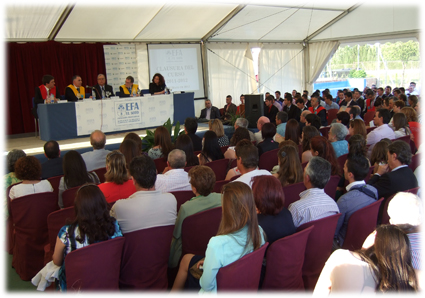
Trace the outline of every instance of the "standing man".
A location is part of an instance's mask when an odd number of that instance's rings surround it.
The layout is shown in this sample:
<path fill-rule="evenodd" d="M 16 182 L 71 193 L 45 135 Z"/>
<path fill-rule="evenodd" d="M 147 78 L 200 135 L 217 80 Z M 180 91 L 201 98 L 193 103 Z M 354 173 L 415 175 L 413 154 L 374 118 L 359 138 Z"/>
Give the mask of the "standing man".
<path fill-rule="evenodd" d="M 311 98 L 311 106 L 309 109 L 310 112 L 318 116 L 321 120 L 321 126 L 328 126 L 327 119 L 326 109 L 323 106 L 319 105 L 319 99 L 317 94 L 313 94 Z"/>
<path fill-rule="evenodd" d="M 82 78 L 78 75 L 74 75 L 72 78 L 73 83 L 67 86 L 65 90 L 65 98 L 66 100 L 75 102 L 81 99 L 85 98 L 85 89 L 82 85 Z M 91 97 L 92 96 L 88 97 L 91 98 Z"/>
<path fill-rule="evenodd" d="M 231 115 L 235 115 L 237 110 L 237 109 L 236 105 L 232 103 L 232 96 L 230 95 L 229 94 L 226 98 L 226 104 L 224 107 L 223 120 L 229 120 L 231 119 Z"/>
<path fill-rule="evenodd" d="M 301 110 L 296 106 L 292 104 L 292 100 L 291 95 L 287 95 L 284 99 L 284 105 L 285 105 L 282 111 L 287 113 L 288 117 L 288 120 L 293 119 L 297 120 L 298 123 L 300 120 Z"/>
<path fill-rule="evenodd" d="M 94 86 L 96 91 L 96 99 L 110 98 L 111 96 L 115 96 L 114 92 L 113 91 L 113 87 L 109 85 L 106 84 L 106 80 L 105 75 L 101 74 L 100 73 L 97 77 L 97 80 L 98 84 Z"/>
<path fill-rule="evenodd" d="M 205 102 L 205 109 L 202 109 L 201 112 L 200 117 L 198 118 L 210 120 L 213 119 L 220 119 L 220 112 L 218 108 L 214 106 L 213 107 L 210 99 L 206 99 Z"/>
<path fill-rule="evenodd" d="M 37 109 L 37 105 L 39 104 L 43 104 L 45 100 L 45 99 L 50 98 L 50 94 L 53 94 L 55 103 L 57 102 L 58 98 L 60 98 L 60 94 L 59 93 L 58 88 L 55 87 L 55 81 L 53 76 L 49 75 L 44 75 L 42 78 L 42 85 L 39 86 L 35 88 L 34 102 L 34 106 L 32 110 L 32 113 L 37 120 L 38 118 Z"/>
<path fill-rule="evenodd" d="M 138 85 L 136 84 L 134 84 L 134 79 L 132 76 L 128 76 L 125 81 L 125 84 L 120 86 L 120 98 L 129 97 L 137 97 L 139 92 Z"/>

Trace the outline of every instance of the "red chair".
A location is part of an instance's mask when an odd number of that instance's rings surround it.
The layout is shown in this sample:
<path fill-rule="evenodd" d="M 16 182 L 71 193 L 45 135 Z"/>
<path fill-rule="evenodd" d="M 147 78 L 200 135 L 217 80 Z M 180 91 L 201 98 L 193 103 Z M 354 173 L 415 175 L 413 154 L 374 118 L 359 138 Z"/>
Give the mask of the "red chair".
<path fill-rule="evenodd" d="M 336 119 L 338 111 L 340 110 L 337 109 L 331 109 L 327 111 L 327 120 L 329 124 L 332 123 L 333 120 Z"/>
<path fill-rule="evenodd" d="M 262 286 L 262 290 L 304 290 L 304 285 L 302 277 L 302 268 L 304 261 L 306 247 L 309 235 L 313 228 L 312 226 L 304 230 L 278 240 L 272 243 L 267 251 L 266 258 L 267 261 L 264 279 Z"/>
<path fill-rule="evenodd" d="M 314 226 L 314 227 L 309 236 L 307 244 L 302 272 L 305 289 L 312 291 L 325 264 L 331 253 L 336 226 L 340 215 L 339 213 L 334 215 L 306 223 L 298 227 L 296 231 L 302 231 L 309 227 Z"/>
<path fill-rule="evenodd" d="M 374 168 L 374 166 L 371 166 L 369 169 L 369 171 L 365 179 L 366 184 L 367 183 L 371 176 L 373 172 Z"/>
<path fill-rule="evenodd" d="M 60 180 L 63 176 L 62 174 L 61 176 L 57 176 L 48 178 L 47 179 L 50 183 L 53 189 L 54 194 L 55 192 L 56 197 L 58 197 L 59 189 Z"/>
<path fill-rule="evenodd" d="M 76 195 L 78 190 L 81 186 L 77 186 L 66 190 L 62 193 L 62 199 L 63 207 L 65 208 L 74 206 L 74 203 Z"/>
<path fill-rule="evenodd" d="M 202 152 L 200 151 L 194 151 L 194 155 L 197 156 Z"/>
<path fill-rule="evenodd" d="M 229 147 L 230 146 L 223 146 L 220 148 L 223 154 L 226 152 Z"/>
<path fill-rule="evenodd" d="M 420 165 L 421 159 L 421 153 L 419 153 L 417 154 L 412 156 L 412 159 L 410 165 L 409 163 L 409 168 L 413 170 L 411 171 L 415 171 L 418 166 Z"/>
<path fill-rule="evenodd" d="M 205 164 L 205 166 L 207 166 L 211 168 L 214 172 L 216 176 L 216 181 L 224 180 L 226 178 L 228 163 L 229 165 L 229 159 L 220 159 Z"/>
<path fill-rule="evenodd" d="M 185 166 L 184 171 L 189 172 L 191 168 L 195 167 L 193 166 L 188 166 L 190 167 L 186 167 Z"/>
<path fill-rule="evenodd" d="M 287 208 L 291 204 L 296 201 L 300 199 L 300 198 L 299 194 L 303 191 L 307 189 L 306 188 L 303 182 L 299 182 L 291 185 L 284 186 L 283 189 L 284 194 L 285 198 L 284 207 Z"/>
<path fill-rule="evenodd" d="M 418 185 L 418 187 L 407 190 L 405 191 L 411 193 L 412 193 L 416 195 L 417 195 L 420 187 Z"/>
<path fill-rule="evenodd" d="M 237 179 L 242 175 L 240 174 L 238 175 L 236 175 L 230 178 L 230 181 L 233 181 Z"/>
<path fill-rule="evenodd" d="M 47 224 L 47 216 L 58 209 L 57 198 L 53 192 L 44 192 L 16 198 L 10 202 L 11 211 L 14 228 L 14 241 L 12 265 L 22 280 L 28 281 L 35 276 L 44 266 L 44 246 L 49 243 Z"/>
<path fill-rule="evenodd" d="M 394 142 L 395 141 L 400 140 L 406 142 L 410 147 L 410 135 L 405 135 L 407 136 L 403 136 L 392 140 L 390 140 Z"/>
<path fill-rule="evenodd" d="M 125 241 L 123 249 L 119 283 L 120 289 L 125 289 L 140 290 L 145 289 L 166 290 L 168 285 L 167 274 L 168 262 L 174 225 L 169 225 L 144 229 L 124 234 Z"/>
<path fill-rule="evenodd" d="M 222 187 L 226 184 L 230 182 L 229 180 L 223 180 L 219 181 L 216 181 L 213 191 L 213 192 L 220 193 L 221 193 Z"/>
<path fill-rule="evenodd" d="M 308 162 L 308 161 L 301 164 L 303 170 L 304 172 L 304 170 L 308 163 Z"/>
<path fill-rule="evenodd" d="M 158 174 L 162 174 L 163 170 L 164 172 L 165 167 L 167 167 L 167 160 L 164 158 L 156 158 L 158 159 L 154 159 L 154 161 Z"/>
<path fill-rule="evenodd" d="M 49 244 L 45 246 L 44 264 L 46 264 L 52 260 L 52 258 L 56 242 L 57 237 L 60 230 L 64 225 L 68 224 L 75 219 L 75 211 L 74 207 L 69 207 L 50 213 L 47 218 L 47 223 L 49 240 Z"/>
<path fill-rule="evenodd" d="M 224 108 L 220 108 L 219 111 L 220 111 L 220 115 L 223 116 L 224 112 Z"/>
<path fill-rule="evenodd" d="M 320 127 L 319 130 L 322 135 L 323 136 L 327 139 L 328 138 L 328 134 L 330 129 L 330 126 L 325 126 L 327 127 Z"/>
<path fill-rule="evenodd" d="M 298 151 L 300 163 L 302 161 L 302 157 L 303 149 L 302 144 L 299 144 L 298 147 Z"/>
<path fill-rule="evenodd" d="M 7 202 L 6 202 L 9 215 L 6 221 L 6 246 L 6 250 L 9 254 L 13 254 L 14 240 L 14 229 L 13 222 L 10 205 L 10 196 L 9 198 L 10 189 L 14 186 L 21 183 L 22 182 L 18 182 L 9 186 L 6 190 L 6 198 Z"/>
<path fill-rule="evenodd" d="M 278 159 L 277 154 L 279 150 L 279 148 L 278 148 L 266 152 L 261 155 L 259 159 L 259 163 L 258 165 L 259 169 L 264 169 L 270 171 L 272 170 L 274 166 L 278 165 Z"/>
<path fill-rule="evenodd" d="M 182 237 L 182 256 L 188 253 L 204 256 L 210 238 L 216 235 L 221 221 L 222 213 L 222 207 L 217 207 L 211 209 L 200 212 L 192 215 L 185 218 L 182 224 L 181 239 Z"/>
<path fill-rule="evenodd" d="M 380 218 L 380 224 L 389 224 L 389 216 L 387 212 L 389 203 L 396 194 L 395 194 L 384 200 L 382 204 L 383 207 L 380 209 L 380 213 L 382 214 L 378 214 L 378 224 Z M 415 194 L 417 194 L 419 189 L 419 187 L 415 187 L 417 188 L 410 189 L 405 191 L 405 192 L 409 192 Z"/>
<path fill-rule="evenodd" d="M 235 168 L 237 165 L 237 160 L 235 159 L 233 159 L 230 165 L 230 168 Z"/>
<path fill-rule="evenodd" d="M 366 128 L 367 134 L 369 133 L 377 127 L 375 126 L 371 127 L 368 127 Z M 367 125 L 369 124 L 365 122 L 366 126 Z"/>
<path fill-rule="evenodd" d="M 175 197 L 177 201 L 177 212 L 178 214 L 181 205 L 188 201 L 195 196 L 192 191 L 174 191 L 176 192 L 171 192 Z"/>
<path fill-rule="evenodd" d="M 337 158 L 338 163 L 339 163 L 341 171 L 343 169 L 348 156 L 348 152 L 347 154 L 342 155 Z"/>
<path fill-rule="evenodd" d="M 364 120 L 365 125 L 368 126 L 370 122 L 371 121 L 373 120 L 375 115 L 375 111 L 369 111 L 365 113 L 363 118 Z"/>
<path fill-rule="evenodd" d="M 216 277 L 217 283 L 217 291 L 258 291 L 261 273 L 262 264 L 266 249 L 269 246 L 267 241 L 262 247 L 244 256 L 238 260 L 230 264 L 219 269 Z"/>
<path fill-rule="evenodd" d="M 100 183 L 104 183 L 105 181 L 105 176 L 104 176 L 106 172 L 106 167 L 101 168 L 97 169 L 96 169 L 91 172 L 95 172 L 99 179 Z"/>
<path fill-rule="evenodd" d="M 65 258 L 65 265 L 67 288 L 68 293 L 72 291 L 76 292 L 98 290 L 106 290 L 110 291 L 119 289 L 119 279 L 120 273 L 121 257 L 125 240 L 124 237 L 116 237 L 116 238 L 87 246 L 70 252 Z"/>
<path fill-rule="evenodd" d="M 331 198 L 335 199 L 336 190 L 339 182 L 341 179 L 341 177 L 336 175 L 334 175 L 330 177 L 330 179 L 324 188 L 325 193 L 329 195 Z"/>
<path fill-rule="evenodd" d="M 348 221 L 347 230 L 345 238 L 342 247 L 344 249 L 354 251 L 362 248 L 362 245 L 369 234 L 375 230 L 378 217 L 379 208 L 384 199 L 385 198 L 381 198 L 381 199 L 373 203 L 358 210 L 351 215 Z"/>
<path fill-rule="evenodd" d="M 409 127 L 414 137 L 414 139 L 413 140 L 416 146 L 416 148 L 420 148 L 419 147 L 421 143 L 420 125 L 418 122 L 409 122 Z"/>

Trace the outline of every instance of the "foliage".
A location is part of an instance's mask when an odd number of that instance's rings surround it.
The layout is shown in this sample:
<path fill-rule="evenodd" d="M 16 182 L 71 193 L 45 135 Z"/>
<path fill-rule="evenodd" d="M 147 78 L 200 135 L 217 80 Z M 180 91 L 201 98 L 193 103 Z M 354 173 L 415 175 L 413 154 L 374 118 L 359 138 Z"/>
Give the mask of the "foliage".
<path fill-rule="evenodd" d="M 242 116 L 238 114 L 234 114 L 230 113 L 229 114 L 231 118 L 227 121 L 229 121 L 228 124 L 230 126 L 234 127 L 234 125 L 237 119 L 241 117 Z"/>
<path fill-rule="evenodd" d="M 180 131 L 180 122 L 175 123 L 174 133 L 172 135 L 172 124 L 170 118 L 162 125 L 168 130 L 173 143 L 176 141 L 178 136 L 185 133 L 185 131 L 184 130 Z M 154 146 L 154 134 L 155 133 L 150 130 L 146 130 L 146 135 L 142 140 L 145 144 L 146 145 L 143 149 L 144 152 L 146 152 Z"/>
<path fill-rule="evenodd" d="M 367 76 L 365 71 L 363 70 L 359 70 L 353 69 L 349 72 L 348 77 L 351 78 L 366 78 Z"/>

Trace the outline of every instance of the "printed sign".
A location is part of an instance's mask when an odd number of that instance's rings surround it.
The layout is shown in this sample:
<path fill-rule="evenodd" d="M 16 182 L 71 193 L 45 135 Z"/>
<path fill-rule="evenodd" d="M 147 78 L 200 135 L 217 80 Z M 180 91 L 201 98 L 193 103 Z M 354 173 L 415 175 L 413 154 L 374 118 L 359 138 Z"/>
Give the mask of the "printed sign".
<path fill-rule="evenodd" d="M 124 125 L 141 123 L 142 122 L 141 117 L 140 100 L 125 100 L 127 101 L 123 101 L 115 102 L 115 124 L 120 126 Z"/>

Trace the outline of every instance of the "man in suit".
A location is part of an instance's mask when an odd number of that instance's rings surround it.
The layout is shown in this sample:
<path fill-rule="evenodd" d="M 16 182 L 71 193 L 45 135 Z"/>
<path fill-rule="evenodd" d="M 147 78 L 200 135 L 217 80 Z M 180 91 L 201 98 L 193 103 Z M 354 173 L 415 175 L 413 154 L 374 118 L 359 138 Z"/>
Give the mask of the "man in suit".
<path fill-rule="evenodd" d="M 73 83 L 67 86 L 65 90 L 65 98 L 69 101 L 73 101 L 75 102 L 81 99 L 85 98 L 85 89 L 82 85 L 82 78 L 78 75 L 74 75 L 72 78 Z"/>
<path fill-rule="evenodd" d="M 292 104 L 292 96 L 289 95 L 284 97 L 284 103 L 283 112 L 286 112 L 288 115 L 288 120 L 293 119 L 297 120 L 299 123 L 300 119 L 301 111 L 297 106 Z"/>
<path fill-rule="evenodd" d="M 303 98 L 300 98 L 296 100 L 296 105 L 300 110 L 302 112 L 306 110 L 308 110 L 308 108 L 305 104 Z"/>
<path fill-rule="evenodd" d="M 375 174 L 369 179 L 368 184 L 374 187 L 378 190 L 378 194 L 380 198 L 382 197 L 387 198 L 396 193 L 417 187 L 418 183 L 416 177 L 408 166 L 411 162 L 412 156 L 410 147 L 405 141 L 397 140 L 388 146 L 388 164 L 383 164 L 379 166 Z"/>
<path fill-rule="evenodd" d="M 37 109 L 37 105 L 39 104 L 43 104 L 45 99 L 49 98 L 50 94 L 54 94 L 54 100 L 56 103 L 59 97 L 60 99 L 60 95 L 58 90 L 59 89 L 55 87 L 55 81 L 53 76 L 49 75 L 44 75 L 42 79 L 42 85 L 39 86 L 35 88 L 34 102 L 34 106 L 32 110 L 31 111 L 35 118 L 38 119 Z"/>
<path fill-rule="evenodd" d="M 228 95 L 226 98 L 226 104 L 224 107 L 224 112 L 222 118 L 224 120 L 229 120 L 231 119 L 231 115 L 235 115 L 237 110 L 237 109 L 236 105 L 232 103 L 232 99 L 231 95 Z"/>
<path fill-rule="evenodd" d="M 363 97 L 361 97 L 361 94 L 359 90 L 357 89 L 358 90 L 354 90 L 353 95 L 353 99 L 351 105 L 358 105 L 360 108 L 363 115 L 363 113 L 365 105 Z"/>
<path fill-rule="evenodd" d="M 60 150 L 59 145 L 56 141 L 52 140 L 45 143 L 44 148 L 44 153 L 48 160 L 41 165 L 42 173 L 41 179 L 46 179 L 52 177 L 63 175 L 63 169 L 62 165 L 63 159 L 60 155 Z"/>
<path fill-rule="evenodd" d="M 322 106 L 319 103 L 319 99 L 317 94 L 313 94 L 311 98 L 311 106 L 309 109 L 310 112 L 318 116 L 321 120 L 321 126 L 328 126 L 327 119 L 326 109 Z"/>
<path fill-rule="evenodd" d="M 265 101 L 266 107 L 264 111 L 264 116 L 268 118 L 269 119 L 271 123 L 275 124 L 276 122 L 276 116 L 279 111 L 278 110 L 273 104 L 273 98 L 271 95 L 267 97 Z"/>
<path fill-rule="evenodd" d="M 125 84 L 120 86 L 120 98 L 127 97 L 139 96 L 139 89 L 137 84 L 134 84 L 134 79 L 132 76 L 128 76 L 125 81 Z"/>
<path fill-rule="evenodd" d="M 97 77 L 97 80 L 98 84 L 94 86 L 96 91 L 96 99 L 109 98 L 112 96 L 116 96 L 115 95 L 113 91 L 113 87 L 110 85 L 106 84 L 106 80 L 105 75 L 101 74 L 100 73 Z"/>
<path fill-rule="evenodd" d="M 203 109 L 201 110 L 201 114 L 199 118 L 204 119 L 210 120 L 213 119 L 220 119 L 220 112 L 218 108 L 214 106 L 212 106 L 211 100 L 207 99 L 205 101 L 205 109 Z"/>

